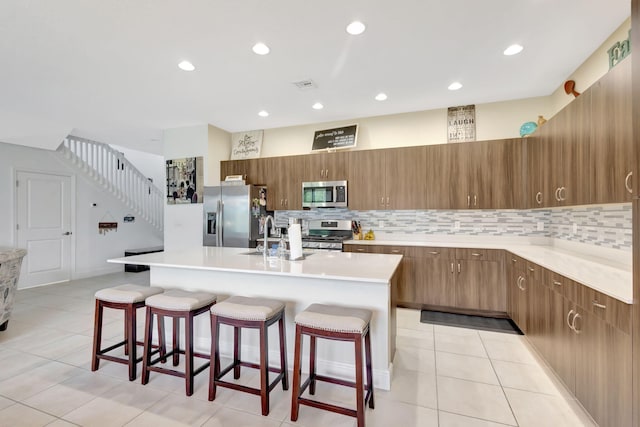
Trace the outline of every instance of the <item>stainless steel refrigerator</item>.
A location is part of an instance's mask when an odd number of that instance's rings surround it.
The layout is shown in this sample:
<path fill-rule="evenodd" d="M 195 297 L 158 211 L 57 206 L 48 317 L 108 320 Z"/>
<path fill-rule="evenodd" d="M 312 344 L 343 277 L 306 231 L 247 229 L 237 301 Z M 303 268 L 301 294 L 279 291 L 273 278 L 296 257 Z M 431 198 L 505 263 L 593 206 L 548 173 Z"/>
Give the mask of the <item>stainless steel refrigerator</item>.
<path fill-rule="evenodd" d="M 239 181 L 238 183 L 228 183 L 214 187 L 204 187 L 203 197 L 204 209 L 204 222 L 203 245 L 208 246 L 239 247 L 251 248 L 256 246 L 256 241 L 262 232 L 262 226 L 265 216 L 272 213 L 266 211 L 267 188 L 263 186 L 247 185 Z"/>

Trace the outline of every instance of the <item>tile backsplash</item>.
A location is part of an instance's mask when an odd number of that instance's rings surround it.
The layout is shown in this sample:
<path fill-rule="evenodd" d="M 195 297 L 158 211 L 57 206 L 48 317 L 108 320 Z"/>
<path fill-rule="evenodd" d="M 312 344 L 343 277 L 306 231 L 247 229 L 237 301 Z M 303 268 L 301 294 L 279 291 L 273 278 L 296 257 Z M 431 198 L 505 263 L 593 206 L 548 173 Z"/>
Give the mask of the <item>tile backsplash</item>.
<path fill-rule="evenodd" d="M 559 208 L 524 210 L 391 210 L 353 211 L 346 209 L 320 209 L 300 211 L 275 211 L 276 226 L 283 227 L 287 226 L 289 217 L 307 219 L 344 219 L 360 221 L 365 230 L 371 229 L 387 233 L 400 234 L 493 236 L 548 237 L 627 251 L 631 251 L 632 243 L 632 215 L 630 203 L 620 204 L 594 205 Z"/>

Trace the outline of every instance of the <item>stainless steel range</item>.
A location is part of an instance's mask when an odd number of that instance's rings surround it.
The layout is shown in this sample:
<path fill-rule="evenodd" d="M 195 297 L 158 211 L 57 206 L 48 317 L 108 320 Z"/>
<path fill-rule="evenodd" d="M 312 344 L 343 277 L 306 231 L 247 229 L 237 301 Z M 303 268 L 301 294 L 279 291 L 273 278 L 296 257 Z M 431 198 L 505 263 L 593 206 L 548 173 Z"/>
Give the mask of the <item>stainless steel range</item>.
<path fill-rule="evenodd" d="M 308 225 L 308 235 L 302 236 L 302 246 L 306 249 L 331 250 L 338 251 L 342 251 L 342 247 L 343 241 L 352 238 L 351 221 L 347 220 L 309 220 Z"/>

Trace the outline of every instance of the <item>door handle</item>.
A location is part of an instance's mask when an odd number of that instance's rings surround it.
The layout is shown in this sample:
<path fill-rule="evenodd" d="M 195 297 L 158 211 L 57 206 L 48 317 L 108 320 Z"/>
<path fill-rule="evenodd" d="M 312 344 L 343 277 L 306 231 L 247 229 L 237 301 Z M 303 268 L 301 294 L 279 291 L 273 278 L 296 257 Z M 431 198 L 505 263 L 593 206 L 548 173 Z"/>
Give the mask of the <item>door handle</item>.
<path fill-rule="evenodd" d="M 73 235 L 71 234 L 73 233 L 68 231 L 61 234 L 64 236 Z"/>

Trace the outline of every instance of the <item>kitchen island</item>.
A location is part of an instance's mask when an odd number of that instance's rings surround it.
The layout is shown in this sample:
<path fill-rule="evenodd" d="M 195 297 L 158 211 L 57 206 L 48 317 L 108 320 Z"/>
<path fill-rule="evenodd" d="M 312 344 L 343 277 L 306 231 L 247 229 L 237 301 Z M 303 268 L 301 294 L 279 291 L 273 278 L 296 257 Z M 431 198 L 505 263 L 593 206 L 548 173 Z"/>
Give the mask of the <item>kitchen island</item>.
<path fill-rule="evenodd" d="M 150 282 L 152 286 L 208 291 L 217 294 L 219 301 L 231 295 L 253 296 L 273 298 L 285 302 L 287 344 L 289 367 L 292 368 L 295 325 L 293 321 L 295 315 L 313 303 L 343 305 L 369 309 L 373 312 L 370 329 L 371 336 L 374 385 L 387 391 L 390 387 L 393 357 L 395 353 L 395 299 L 402 255 L 341 253 L 334 251 L 323 251 L 306 254 L 305 259 L 297 261 L 275 258 L 268 259 L 245 248 L 200 247 L 191 250 L 171 251 L 112 259 L 108 262 L 145 265 L 150 267 Z M 354 378 L 354 348 L 346 343 L 321 340 L 318 345 L 318 372 L 350 379 Z M 195 347 L 200 351 L 209 353 L 210 331 L 208 316 L 201 316 L 196 321 Z M 251 360 L 257 361 L 258 334 L 247 330 L 243 335 L 243 355 Z M 222 356 L 230 356 L 233 336 L 231 328 L 222 328 L 221 333 Z M 269 360 L 278 362 L 277 337 L 276 327 L 269 331 Z"/>

